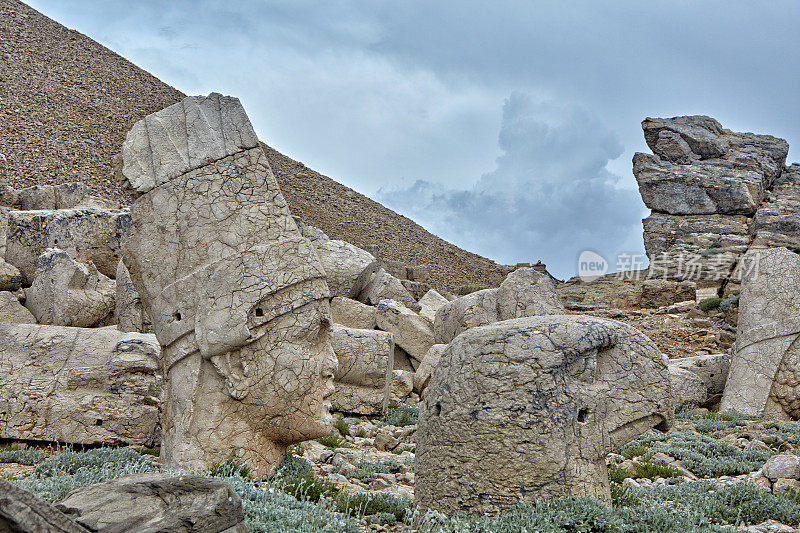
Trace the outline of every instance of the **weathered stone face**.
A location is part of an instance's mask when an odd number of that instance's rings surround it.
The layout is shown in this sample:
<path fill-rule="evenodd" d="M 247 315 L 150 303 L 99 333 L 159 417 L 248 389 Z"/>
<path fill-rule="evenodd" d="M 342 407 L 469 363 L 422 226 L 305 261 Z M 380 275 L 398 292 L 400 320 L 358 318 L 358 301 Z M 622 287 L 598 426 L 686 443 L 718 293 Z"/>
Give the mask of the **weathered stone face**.
<path fill-rule="evenodd" d="M 797 296 L 800 276 L 800 256 L 784 248 L 748 251 L 743 260 L 737 338 L 730 370 L 720 406 L 720 410 L 733 410 L 754 416 L 762 416 L 782 420 L 800 418 L 800 388 L 797 384 L 800 365 L 800 300 Z"/>
<path fill-rule="evenodd" d="M 331 422 L 328 398 L 332 393 L 336 359 L 329 342 L 330 314 L 326 276 L 311 243 L 300 234 L 238 99 L 213 94 L 208 97 L 190 97 L 137 123 L 129 133 L 123 148 L 123 175 L 140 195 L 130 208 L 134 229 L 123 250 L 123 258 L 161 344 L 166 385 L 163 455 L 167 464 L 177 466 L 205 466 L 229 457 L 247 462 L 259 477 L 267 475 L 282 457 L 288 444 L 327 435 Z"/>
<path fill-rule="evenodd" d="M 604 456 L 652 427 L 668 425 L 672 418 L 670 380 L 666 359 L 651 340 L 634 328 L 615 321 L 591 317 L 556 315 L 509 320 L 468 330 L 452 341 L 443 353 L 427 387 L 420 413 L 417 440 L 415 500 L 422 511 L 431 509 L 443 512 L 494 513 L 519 502 L 566 495 L 591 496 L 611 501 Z"/>

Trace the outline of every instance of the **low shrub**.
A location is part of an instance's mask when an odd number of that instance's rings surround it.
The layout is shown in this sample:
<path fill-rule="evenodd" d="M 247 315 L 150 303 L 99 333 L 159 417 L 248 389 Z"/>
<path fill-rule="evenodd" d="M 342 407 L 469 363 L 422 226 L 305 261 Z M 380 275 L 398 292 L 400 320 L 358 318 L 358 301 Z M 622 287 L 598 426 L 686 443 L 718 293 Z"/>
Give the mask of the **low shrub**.
<path fill-rule="evenodd" d="M 390 409 L 385 418 L 385 422 L 390 425 L 399 426 L 405 426 L 417 424 L 418 420 L 419 409 L 414 407 L 400 405 Z"/>
<path fill-rule="evenodd" d="M 226 460 L 214 463 L 208 469 L 207 474 L 211 477 L 225 477 L 238 476 L 246 478 L 250 475 L 251 469 L 247 464 L 231 459 Z"/>
<path fill-rule="evenodd" d="M 366 429 L 359 427 L 354 434 L 355 437 L 364 438 L 366 437 Z"/>
<path fill-rule="evenodd" d="M 343 437 L 350 436 L 350 428 L 348 423 L 342 418 L 338 418 L 334 423 L 334 427 L 339 433 Z"/>
<path fill-rule="evenodd" d="M 636 444 L 636 445 L 624 447 L 618 453 L 627 459 L 631 459 L 645 455 L 651 451 L 649 447 L 645 445 L 641 444 Z"/>
<path fill-rule="evenodd" d="M 28 449 L 22 450 L 10 448 L 0 449 L 0 463 L 15 463 L 25 465 L 35 465 L 42 462 L 46 457 L 42 451 L 34 449 Z"/>
<path fill-rule="evenodd" d="M 317 443 L 318 442 L 329 448 L 335 449 L 336 448 L 347 448 L 352 446 L 337 432 L 339 431 L 335 431 L 328 436 L 322 437 L 317 439 Z"/>
<path fill-rule="evenodd" d="M 335 502 L 335 508 L 339 512 L 353 516 L 368 516 L 379 517 L 383 520 L 393 517 L 393 521 L 410 521 L 413 514 L 413 501 L 406 499 L 402 499 L 389 494 L 375 492 L 377 493 L 342 493 L 337 496 Z"/>
<path fill-rule="evenodd" d="M 718 297 L 714 297 L 703 300 L 700 304 L 699 308 L 704 312 L 708 312 L 719 307 L 723 300 L 723 299 Z"/>
<path fill-rule="evenodd" d="M 619 466 L 613 465 L 608 467 L 608 477 L 610 482 L 614 483 L 621 484 L 626 478 L 631 477 L 629 471 Z"/>
<path fill-rule="evenodd" d="M 686 468 L 699 477 L 717 477 L 723 475 L 736 475 L 750 473 L 761 467 L 771 455 L 768 451 L 741 450 L 731 445 L 708 436 L 687 431 L 683 431 L 672 436 L 668 442 L 655 444 L 652 450 L 665 453 L 680 460 Z"/>
<path fill-rule="evenodd" d="M 358 479 L 365 483 L 369 483 L 375 480 L 375 474 L 380 473 L 387 473 L 398 472 L 402 469 L 403 465 L 396 461 L 385 461 L 377 462 L 359 461 L 354 465 L 354 469 L 350 473 L 349 477 Z"/>
<path fill-rule="evenodd" d="M 645 478 L 653 480 L 657 478 L 671 478 L 682 477 L 683 475 L 680 471 L 670 465 L 654 462 L 640 462 L 635 468 L 635 478 Z"/>
<path fill-rule="evenodd" d="M 297 474 L 285 475 L 275 480 L 275 484 L 278 489 L 292 496 L 301 501 L 308 501 L 316 504 L 323 497 L 331 498 L 335 496 L 339 493 L 339 489 L 332 483 L 318 477 L 311 473 L 306 472 Z"/>

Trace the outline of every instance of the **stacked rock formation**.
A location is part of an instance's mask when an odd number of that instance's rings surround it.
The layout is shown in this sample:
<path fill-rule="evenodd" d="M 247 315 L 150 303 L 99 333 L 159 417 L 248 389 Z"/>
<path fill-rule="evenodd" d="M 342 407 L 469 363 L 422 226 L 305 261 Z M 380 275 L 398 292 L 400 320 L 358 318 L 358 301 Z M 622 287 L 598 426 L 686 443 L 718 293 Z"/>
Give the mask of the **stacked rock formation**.
<path fill-rule="evenodd" d="M 786 141 L 771 136 L 732 132 L 723 128 L 716 120 L 705 116 L 686 116 L 667 119 L 645 119 L 642 124 L 646 141 L 653 154 L 636 153 L 633 159 L 633 170 L 645 205 L 653 211 L 644 221 L 645 248 L 651 263 L 650 276 L 655 277 L 720 283 L 729 277 L 757 233 L 762 244 L 775 245 L 798 241 L 800 234 L 795 230 L 800 220 L 794 206 L 800 200 L 795 189 L 785 184 L 794 180 L 787 176 L 796 172 L 784 169 L 788 148 Z M 796 222 L 782 222 L 788 218 Z"/>

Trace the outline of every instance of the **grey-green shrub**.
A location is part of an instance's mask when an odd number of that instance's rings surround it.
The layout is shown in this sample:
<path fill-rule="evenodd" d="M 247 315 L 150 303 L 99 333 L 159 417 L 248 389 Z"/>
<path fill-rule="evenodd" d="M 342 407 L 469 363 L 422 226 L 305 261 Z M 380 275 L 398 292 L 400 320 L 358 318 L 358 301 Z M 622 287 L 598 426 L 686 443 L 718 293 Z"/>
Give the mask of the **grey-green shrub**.
<path fill-rule="evenodd" d="M 749 473 L 756 470 L 762 466 L 770 456 L 769 451 L 741 450 L 724 442 L 712 438 L 708 436 L 686 431 L 674 434 L 668 442 L 653 444 L 653 450 L 665 453 L 680 460 L 687 469 L 701 477 L 717 477 L 723 475 L 736 475 Z"/>
<path fill-rule="evenodd" d="M 35 465 L 41 462 L 46 458 L 42 451 L 34 449 L 18 450 L 7 448 L 5 449 L 0 449 L 0 463 L 14 463 L 26 465 Z"/>
<path fill-rule="evenodd" d="M 386 424 L 397 426 L 405 426 L 415 424 L 418 422 L 419 408 L 401 405 L 396 407 L 391 408 L 387 414 L 385 420 Z"/>

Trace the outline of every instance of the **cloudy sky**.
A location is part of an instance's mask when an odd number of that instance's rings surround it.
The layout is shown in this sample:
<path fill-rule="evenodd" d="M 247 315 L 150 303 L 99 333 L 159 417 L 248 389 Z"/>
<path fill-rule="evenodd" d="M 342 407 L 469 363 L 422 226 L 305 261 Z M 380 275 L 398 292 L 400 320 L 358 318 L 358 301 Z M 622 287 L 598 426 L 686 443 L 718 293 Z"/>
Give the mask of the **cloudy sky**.
<path fill-rule="evenodd" d="M 614 269 L 617 253 L 643 253 L 641 218 L 647 216 L 630 169 L 633 152 L 646 150 L 639 123 L 645 116 L 712 115 L 729 129 L 777 135 L 790 141 L 790 161 L 800 160 L 800 31 L 800 4 L 794 0 L 544 1 L 405 1 L 271 0 L 210 1 L 32 0 L 27 3 L 55 20 L 88 35 L 186 94 L 221 92 L 240 97 L 261 139 L 284 153 L 411 218 L 441 237 L 504 264 L 542 260 L 559 278 L 575 275 L 577 254 L 586 248 L 603 254 Z"/>

